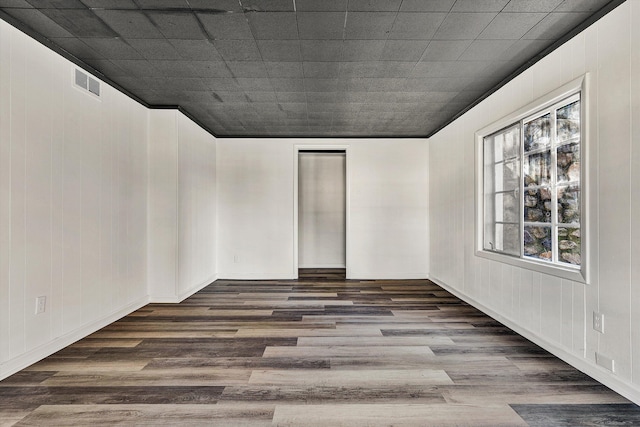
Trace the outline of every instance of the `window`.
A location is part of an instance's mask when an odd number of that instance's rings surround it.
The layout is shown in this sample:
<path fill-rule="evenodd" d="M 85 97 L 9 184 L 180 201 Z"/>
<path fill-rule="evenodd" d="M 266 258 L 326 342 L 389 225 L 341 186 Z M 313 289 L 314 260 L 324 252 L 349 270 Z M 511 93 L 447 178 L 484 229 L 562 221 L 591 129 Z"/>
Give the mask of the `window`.
<path fill-rule="evenodd" d="M 502 120 L 478 133 L 478 154 L 479 190 L 478 255 L 584 282 L 585 243 L 583 217 L 583 174 L 581 168 L 581 157 L 583 142 L 583 92 L 581 84 L 569 92 L 566 88 Z"/>

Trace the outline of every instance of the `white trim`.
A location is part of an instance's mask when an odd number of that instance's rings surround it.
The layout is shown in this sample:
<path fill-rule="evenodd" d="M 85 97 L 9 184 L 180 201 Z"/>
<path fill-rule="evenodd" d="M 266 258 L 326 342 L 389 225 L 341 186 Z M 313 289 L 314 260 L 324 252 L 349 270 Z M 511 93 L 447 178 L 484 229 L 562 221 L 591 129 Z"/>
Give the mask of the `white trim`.
<path fill-rule="evenodd" d="M 196 293 L 217 280 L 218 278 L 216 273 L 204 281 L 181 293 L 177 295 L 149 295 L 149 303 L 179 303 Z"/>
<path fill-rule="evenodd" d="M 114 322 L 143 307 L 149 303 L 148 297 L 146 296 L 138 300 L 115 312 L 56 338 L 55 339 L 22 354 L 17 357 L 0 364 L 0 381 L 39 361 L 89 335 L 105 327 Z"/>
<path fill-rule="evenodd" d="M 280 273 L 250 273 L 235 272 L 231 273 L 218 273 L 218 280 L 293 280 L 297 279 L 297 277 L 293 277 L 292 272 Z M 295 275 L 297 276 L 297 270 Z"/>
<path fill-rule="evenodd" d="M 297 266 L 301 269 L 342 269 L 346 268 L 345 264 L 320 264 L 308 265 L 305 264 Z"/>
<path fill-rule="evenodd" d="M 475 207 L 475 256 L 555 276 L 585 284 L 589 283 L 590 258 L 589 253 L 590 240 L 589 231 L 589 216 L 587 210 L 587 203 L 589 191 L 589 175 L 586 170 L 588 163 L 588 122 L 587 118 L 589 92 L 588 87 L 590 75 L 586 74 L 565 84 L 559 88 L 541 97 L 510 114 L 477 131 L 475 135 L 475 191 L 474 195 Z M 578 268 L 518 257 L 484 250 L 483 246 L 484 236 L 484 196 L 483 179 L 484 169 L 483 140 L 485 136 L 490 135 L 519 121 L 529 118 L 559 102 L 576 94 L 581 91 L 580 101 L 581 105 L 581 142 L 580 146 L 581 180 L 581 222 L 582 244 L 581 251 L 582 265 Z"/>
<path fill-rule="evenodd" d="M 346 279 L 352 278 L 349 269 L 350 241 L 349 235 L 350 225 L 350 158 L 349 151 L 350 145 L 295 144 L 293 147 L 293 175 L 294 184 L 293 193 L 293 254 L 292 279 L 298 279 L 299 260 L 298 223 L 298 191 L 299 185 L 298 166 L 299 152 L 302 150 L 314 150 L 321 151 L 344 150 L 345 154 L 345 253 L 345 266 L 341 267 L 346 269 Z"/>
<path fill-rule="evenodd" d="M 515 322 L 499 314 L 475 300 L 475 299 L 456 289 L 433 277 L 429 277 L 430 280 L 447 291 L 478 309 L 487 315 L 500 322 L 520 335 L 546 350 L 567 363 L 628 399 L 640 405 L 640 386 L 632 383 L 597 365 L 591 360 L 579 356 L 558 345 L 539 336 L 535 333 L 519 325 Z"/>
<path fill-rule="evenodd" d="M 364 273 L 353 272 L 351 277 L 348 277 L 348 279 L 359 280 L 424 280 L 428 278 L 428 273 L 424 272 L 415 273 L 409 272 L 383 272 L 379 273 L 363 272 Z"/>

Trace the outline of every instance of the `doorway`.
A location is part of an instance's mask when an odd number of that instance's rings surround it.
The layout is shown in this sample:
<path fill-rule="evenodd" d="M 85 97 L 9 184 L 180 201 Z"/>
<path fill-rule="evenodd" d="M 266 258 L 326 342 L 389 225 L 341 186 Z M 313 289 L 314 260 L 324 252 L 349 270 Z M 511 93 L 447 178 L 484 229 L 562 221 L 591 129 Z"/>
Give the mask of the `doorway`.
<path fill-rule="evenodd" d="M 316 272 L 320 274 L 344 273 L 346 266 L 346 150 L 299 150 L 297 155 L 298 183 L 297 189 L 298 249 L 298 267 L 300 271 L 304 270 L 305 275 Z"/>

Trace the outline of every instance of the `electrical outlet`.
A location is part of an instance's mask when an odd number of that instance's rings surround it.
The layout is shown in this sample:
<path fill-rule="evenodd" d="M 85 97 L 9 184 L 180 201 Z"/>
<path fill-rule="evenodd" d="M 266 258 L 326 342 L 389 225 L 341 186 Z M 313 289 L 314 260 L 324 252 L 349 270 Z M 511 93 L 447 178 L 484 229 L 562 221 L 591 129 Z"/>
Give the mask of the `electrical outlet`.
<path fill-rule="evenodd" d="M 36 307 L 35 314 L 40 314 L 45 312 L 46 308 L 46 296 L 40 296 L 36 298 Z"/>
<path fill-rule="evenodd" d="M 239 263 L 240 261 L 240 256 L 238 255 L 234 255 L 234 263 Z"/>
<path fill-rule="evenodd" d="M 604 333 L 604 314 L 596 312 L 593 312 L 593 329 L 601 333 Z"/>

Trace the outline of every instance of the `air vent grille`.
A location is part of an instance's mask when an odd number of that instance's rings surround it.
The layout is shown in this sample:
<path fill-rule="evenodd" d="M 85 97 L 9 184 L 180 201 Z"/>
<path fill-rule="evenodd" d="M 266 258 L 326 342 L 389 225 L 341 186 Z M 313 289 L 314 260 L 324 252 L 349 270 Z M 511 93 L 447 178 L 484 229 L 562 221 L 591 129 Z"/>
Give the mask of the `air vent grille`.
<path fill-rule="evenodd" d="M 100 82 L 81 70 L 77 69 L 75 71 L 75 85 L 91 93 L 96 96 L 100 97 Z"/>

